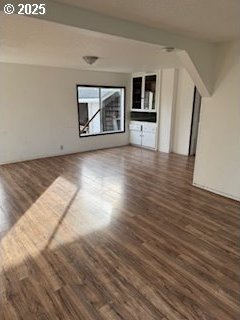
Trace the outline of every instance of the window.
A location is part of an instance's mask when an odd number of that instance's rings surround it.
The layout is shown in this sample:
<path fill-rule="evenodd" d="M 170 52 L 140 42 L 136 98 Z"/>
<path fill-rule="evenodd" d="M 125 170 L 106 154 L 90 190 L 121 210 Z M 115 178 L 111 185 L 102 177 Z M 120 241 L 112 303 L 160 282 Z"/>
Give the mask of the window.
<path fill-rule="evenodd" d="M 125 87 L 95 87 L 91 86 L 77 85 L 78 112 L 79 118 L 79 131 L 80 137 L 85 136 L 105 134 L 124 132 L 125 128 Z"/>

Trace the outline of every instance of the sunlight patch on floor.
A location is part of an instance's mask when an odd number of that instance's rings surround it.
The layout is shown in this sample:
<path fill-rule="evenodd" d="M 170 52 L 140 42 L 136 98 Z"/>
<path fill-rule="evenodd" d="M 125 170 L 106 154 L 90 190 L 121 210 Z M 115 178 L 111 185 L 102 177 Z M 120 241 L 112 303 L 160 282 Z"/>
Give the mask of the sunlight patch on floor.
<path fill-rule="evenodd" d="M 95 178 L 92 186 L 84 184 L 82 188 L 76 186 L 65 178 L 60 176 L 47 189 L 16 223 L 8 232 L 2 240 L 0 244 L 1 262 L 2 266 L 5 270 L 16 265 L 22 264 L 28 256 L 34 258 L 40 255 L 42 251 L 48 249 L 52 250 L 67 243 L 72 242 L 81 237 L 93 232 L 103 229 L 111 223 L 111 218 L 113 214 L 116 216 L 118 211 L 117 209 L 122 200 L 122 194 L 123 192 L 122 183 L 113 177 L 110 190 L 106 190 L 107 183 L 109 185 L 110 179 L 104 183 L 102 179 Z M 100 185 L 103 191 L 99 197 L 99 193 L 93 192 L 94 188 L 99 188 Z"/>
<path fill-rule="evenodd" d="M 77 187 L 62 177 L 58 177 L 51 185 L 37 200 L 21 217 L 9 231 L 1 241 L 0 245 L 1 255 L 1 263 L 5 269 L 20 263 L 29 255 L 33 258 L 44 249 L 58 222 L 68 205 L 77 189 Z"/>

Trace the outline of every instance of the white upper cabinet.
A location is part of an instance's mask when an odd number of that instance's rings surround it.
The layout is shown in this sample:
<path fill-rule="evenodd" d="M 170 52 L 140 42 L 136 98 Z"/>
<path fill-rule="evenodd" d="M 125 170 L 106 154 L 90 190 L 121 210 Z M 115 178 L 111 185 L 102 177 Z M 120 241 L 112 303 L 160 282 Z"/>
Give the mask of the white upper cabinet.
<path fill-rule="evenodd" d="M 143 74 L 139 75 L 133 76 L 132 81 L 132 110 L 135 111 L 156 112 L 157 85 L 157 74 Z"/>

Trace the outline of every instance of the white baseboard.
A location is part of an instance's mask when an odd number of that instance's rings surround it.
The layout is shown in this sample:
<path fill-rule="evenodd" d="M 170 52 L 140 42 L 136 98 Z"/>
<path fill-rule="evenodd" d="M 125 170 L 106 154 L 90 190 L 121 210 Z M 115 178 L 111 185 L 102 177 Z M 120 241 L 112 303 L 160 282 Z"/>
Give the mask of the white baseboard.
<path fill-rule="evenodd" d="M 28 161 L 36 160 L 40 159 L 56 157 L 74 154 L 88 152 L 102 150 L 106 149 L 122 147 L 128 145 L 128 143 L 127 143 L 120 144 L 122 143 L 112 146 L 104 146 L 92 149 L 93 148 L 78 150 L 75 149 L 66 151 L 50 153 L 45 153 L 32 156 L 15 159 L 3 162 L 0 163 L 0 166 L 3 165 L 11 164 Z"/>
<path fill-rule="evenodd" d="M 195 183 L 192 184 L 192 185 L 201 189 L 207 190 L 208 191 L 219 195 L 225 197 L 229 198 L 233 200 L 240 201 L 240 197 L 237 197 L 233 195 L 219 191 L 212 188 Z"/>

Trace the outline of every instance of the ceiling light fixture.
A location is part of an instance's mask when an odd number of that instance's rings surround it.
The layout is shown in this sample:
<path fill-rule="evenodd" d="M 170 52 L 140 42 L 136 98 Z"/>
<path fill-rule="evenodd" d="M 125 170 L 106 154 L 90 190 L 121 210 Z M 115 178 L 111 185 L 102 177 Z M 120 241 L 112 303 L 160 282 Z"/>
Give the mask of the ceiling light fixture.
<path fill-rule="evenodd" d="M 96 62 L 99 58 L 100 57 L 94 56 L 84 56 L 83 58 L 86 63 L 90 65 L 91 65 Z"/>
<path fill-rule="evenodd" d="M 174 47 L 165 47 L 161 49 L 163 50 L 161 51 L 168 53 L 170 53 L 176 50 L 175 49 Z"/>

